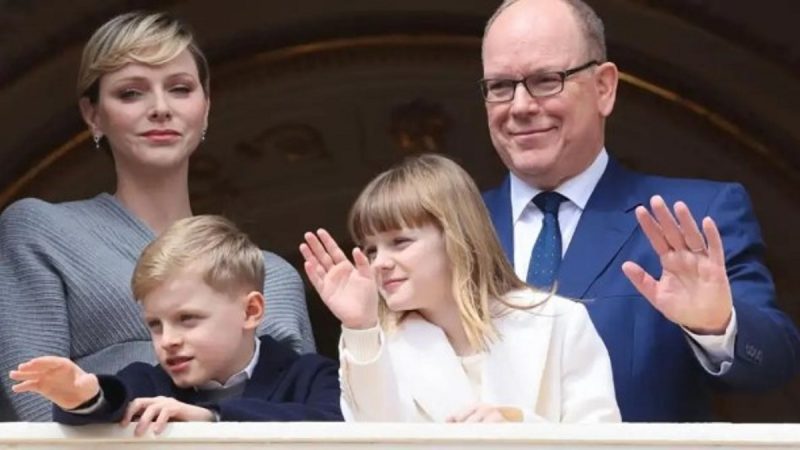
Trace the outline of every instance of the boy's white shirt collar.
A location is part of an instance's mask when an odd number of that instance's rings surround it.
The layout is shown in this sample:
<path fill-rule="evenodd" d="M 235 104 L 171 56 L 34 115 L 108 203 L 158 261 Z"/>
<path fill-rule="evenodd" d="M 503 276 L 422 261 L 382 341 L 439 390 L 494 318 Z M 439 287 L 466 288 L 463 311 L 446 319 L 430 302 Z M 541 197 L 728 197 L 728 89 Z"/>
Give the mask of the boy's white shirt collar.
<path fill-rule="evenodd" d="M 604 146 L 601 151 L 590 166 L 578 175 L 569 179 L 557 187 L 555 191 L 561 194 L 583 211 L 607 166 L 609 157 Z M 512 210 L 512 218 L 515 223 L 536 195 L 542 192 L 542 190 L 529 185 L 512 173 L 510 173 L 510 194 Z"/>
<path fill-rule="evenodd" d="M 223 384 L 215 380 L 211 380 L 201 385 L 195 387 L 196 390 L 218 390 L 225 389 L 244 383 L 250 379 L 258 362 L 260 354 L 260 349 L 261 341 L 256 336 L 255 341 L 255 349 L 252 358 L 244 369 L 233 375 Z"/>

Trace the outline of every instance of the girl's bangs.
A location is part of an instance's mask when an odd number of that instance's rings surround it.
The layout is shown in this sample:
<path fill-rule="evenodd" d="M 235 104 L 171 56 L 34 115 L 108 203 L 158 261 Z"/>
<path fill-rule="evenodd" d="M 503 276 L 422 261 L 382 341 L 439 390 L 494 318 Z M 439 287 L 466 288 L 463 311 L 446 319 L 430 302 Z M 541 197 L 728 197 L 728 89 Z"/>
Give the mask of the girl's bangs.
<path fill-rule="evenodd" d="M 353 240 L 358 244 L 362 243 L 364 238 L 378 233 L 406 228 L 417 227 L 436 222 L 434 216 L 426 206 L 425 195 L 415 184 L 385 177 L 363 192 L 352 208 L 350 220 L 350 230 Z"/>

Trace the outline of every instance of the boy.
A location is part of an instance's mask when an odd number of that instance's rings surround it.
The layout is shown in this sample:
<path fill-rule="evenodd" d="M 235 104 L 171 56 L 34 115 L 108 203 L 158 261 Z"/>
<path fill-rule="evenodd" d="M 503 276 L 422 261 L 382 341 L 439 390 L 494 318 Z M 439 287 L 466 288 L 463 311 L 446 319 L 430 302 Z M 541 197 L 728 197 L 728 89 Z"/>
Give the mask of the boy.
<path fill-rule="evenodd" d="M 169 421 L 303 421 L 342 420 L 339 402 L 338 368 L 335 362 L 315 354 L 298 355 L 289 348 L 267 336 L 256 339 L 256 329 L 264 314 L 263 282 L 264 278 L 263 256 L 260 250 L 228 220 L 218 216 L 195 216 L 178 221 L 145 248 L 134 270 L 132 285 L 134 297 L 140 304 L 160 364 L 156 366 L 140 363 L 130 364 L 115 376 L 88 374 L 66 357 L 43 356 L 23 363 L 9 375 L 15 381 L 14 392 L 36 392 L 54 402 L 54 420 L 66 424 L 79 424 L 120 421 L 124 425 L 138 419 L 135 435 L 142 435 L 152 424 L 154 433 L 159 434 Z"/>

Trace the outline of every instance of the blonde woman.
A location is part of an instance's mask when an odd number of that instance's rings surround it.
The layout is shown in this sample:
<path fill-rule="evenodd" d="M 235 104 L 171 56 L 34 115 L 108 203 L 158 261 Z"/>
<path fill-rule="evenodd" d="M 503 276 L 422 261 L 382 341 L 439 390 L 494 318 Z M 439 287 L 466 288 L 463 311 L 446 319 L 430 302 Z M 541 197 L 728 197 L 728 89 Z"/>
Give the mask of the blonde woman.
<path fill-rule="evenodd" d="M 22 362 L 41 355 L 56 355 L 70 358 L 88 372 L 113 373 L 134 361 L 156 362 L 150 339 L 128 285 L 137 258 L 146 245 L 175 221 L 192 215 L 188 185 L 189 159 L 205 136 L 210 105 L 208 63 L 184 23 L 166 14 L 127 13 L 116 17 L 99 27 L 84 48 L 78 79 L 79 106 L 97 147 L 111 153 L 117 180 L 115 192 L 76 202 L 54 204 L 27 198 L 8 207 L 0 218 L 0 370 L 7 372 Z M 304 352 L 314 349 L 301 280 L 295 270 L 279 256 L 265 251 L 266 281 L 265 295 L 270 313 L 258 332 L 289 343 L 296 350 Z M 50 402 L 32 394 L 10 395 L 10 380 L 3 375 L 3 386 L 19 419 L 27 421 L 51 420 Z"/>
<path fill-rule="evenodd" d="M 513 421 L 584 422 L 619 421 L 608 354 L 583 305 L 526 286 L 517 278 L 502 252 L 475 183 L 457 164 L 441 156 L 425 155 L 409 159 L 375 178 L 361 193 L 350 212 L 349 227 L 356 244 L 351 262 L 326 230 L 305 234 L 305 242 L 300 247 L 308 277 L 332 313 L 343 323 L 340 347 L 342 406 L 346 420 L 370 421 L 498 422 Z"/>

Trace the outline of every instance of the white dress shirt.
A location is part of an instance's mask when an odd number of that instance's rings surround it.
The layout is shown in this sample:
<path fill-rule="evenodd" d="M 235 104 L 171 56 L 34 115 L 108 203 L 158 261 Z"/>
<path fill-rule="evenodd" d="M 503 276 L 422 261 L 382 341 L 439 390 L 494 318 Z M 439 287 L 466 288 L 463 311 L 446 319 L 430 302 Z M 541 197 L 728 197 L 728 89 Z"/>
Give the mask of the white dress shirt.
<path fill-rule="evenodd" d="M 510 178 L 510 195 L 514 232 L 514 269 L 520 279 L 526 280 L 532 251 L 542 227 L 543 214 L 532 201 L 542 190 L 528 184 L 511 173 Z M 562 242 L 562 257 L 566 252 L 574 234 L 581 216 L 594 190 L 607 167 L 609 159 L 607 151 L 604 147 L 594 161 L 587 169 L 557 187 L 555 191 L 568 199 L 560 204 L 558 216 Z M 736 332 L 736 315 L 734 309 L 729 325 L 723 335 L 697 335 L 683 328 L 691 347 L 704 369 L 711 374 L 718 375 L 724 374 L 732 364 L 734 343 Z"/>

